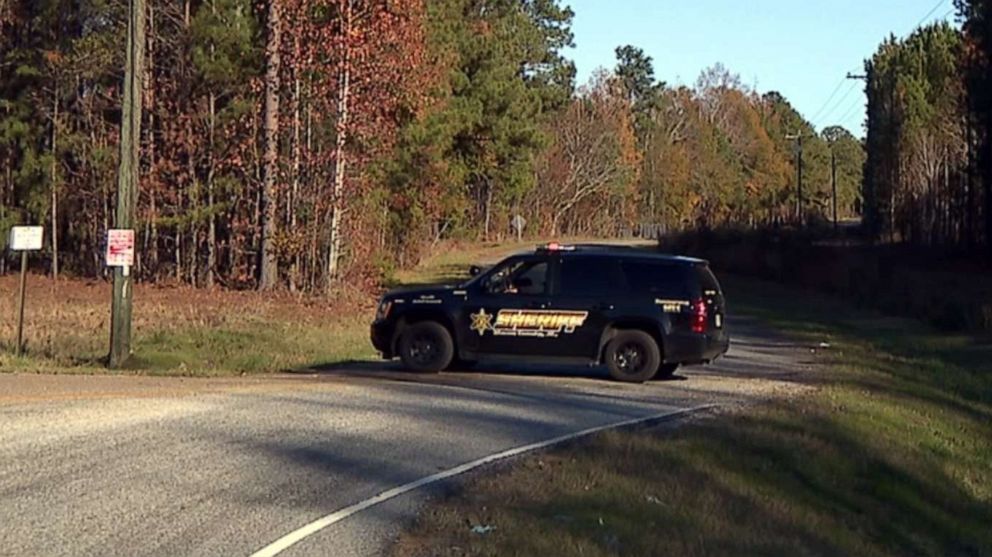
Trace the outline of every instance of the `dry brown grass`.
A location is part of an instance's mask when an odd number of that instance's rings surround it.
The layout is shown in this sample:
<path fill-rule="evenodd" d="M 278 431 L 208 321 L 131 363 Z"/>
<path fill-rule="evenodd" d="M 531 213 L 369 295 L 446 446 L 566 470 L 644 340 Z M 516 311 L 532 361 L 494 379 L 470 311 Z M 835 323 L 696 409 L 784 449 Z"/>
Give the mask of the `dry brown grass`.
<path fill-rule="evenodd" d="M 320 364 L 320 356 L 332 357 L 320 347 L 322 336 L 340 335 L 348 329 L 349 341 L 357 338 L 356 322 L 372 314 L 373 297 L 356 291 L 342 290 L 330 298 L 280 292 L 270 293 L 199 290 L 185 287 L 161 287 L 139 284 L 135 289 L 134 336 L 139 365 L 153 371 L 166 371 L 173 366 L 191 373 L 225 370 L 225 362 L 196 361 L 196 352 L 208 353 L 220 336 L 264 339 L 267 333 L 290 340 L 289 346 L 270 346 L 295 352 L 272 360 L 280 365 L 307 365 L 307 355 Z M 0 315 L 7 316 L 0 321 L 0 370 L 63 371 L 74 369 L 85 371 L 97 368 L 109 342 L 111 284 L 93 280 L 61 280 L 57 282 L 42 276 L 29 276 L 25 321 L 27 357 L 17 360 L 11 356 L 16 334 L 17 276 L 0 277 Z M 169 358 L 169 342 L 175 343 L 175 358 Z M 261 353 L 267 348 L 264 343 L 255 347 L 245 346 Z M 255 365 L 249 369 L 230 369 L 226 371 L 255 371 Z M 348 355 L 360 354 L 359 350 L 351 350 Z"/>

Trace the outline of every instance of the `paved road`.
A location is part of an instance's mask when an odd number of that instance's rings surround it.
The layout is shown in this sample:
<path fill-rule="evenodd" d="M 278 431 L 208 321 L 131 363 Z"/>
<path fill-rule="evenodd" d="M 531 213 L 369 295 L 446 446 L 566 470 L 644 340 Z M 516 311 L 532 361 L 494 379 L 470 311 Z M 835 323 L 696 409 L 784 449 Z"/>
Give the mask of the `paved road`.
<path fill-rule="evenodd" d="M 359 364 L 302 375 L 222 381 L 134 378 L 0 376 L 0 555 L 247 555 L 317 519 L 389 489 L 504 450 L 588 428 L 710 403 L 729 405 L 792 391 L 811 362 L 810 350 L 776 337 L 745 319 L 733 323 L 736 342 L 729 356 L 713 367 L 684 370 L 676 380 L 634 386 L 610 382 L 600 370 L 494 367 L 478 372 L 423 376 L 404 374 L 385 365 Z M 429 490 L 418 490 L 372 507 L 312 535 L 287 550 L 284 555 L 379 555 L 424 502 Z"/>

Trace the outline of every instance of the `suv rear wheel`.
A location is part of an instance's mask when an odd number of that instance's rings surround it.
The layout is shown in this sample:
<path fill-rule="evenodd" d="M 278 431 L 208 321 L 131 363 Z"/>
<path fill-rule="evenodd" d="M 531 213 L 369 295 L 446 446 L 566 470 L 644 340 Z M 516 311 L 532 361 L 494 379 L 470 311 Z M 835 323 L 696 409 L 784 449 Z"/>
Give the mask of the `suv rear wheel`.
<path fill-rule="evenodd" d="M 399 355 L 404 366 L 413 371 L 431 373 L 435 373 L 445 369 L 450 365 L 454 357 L 454 343 L 448 330 L 439 323 L 431 321 L 425 321 L 410 325 L 401 334 L 399 341 Z"/>
<path fill-rule="evenodd" d="M 661 365 L 661 355 L 657 342 L 647 333 L 637 330 L 625 330 L 617 333 L 607 346 L 605 356 L 607 366 L 612 377 L 618 381 L 638 383 L 642 383 L 653 378 Z"/>

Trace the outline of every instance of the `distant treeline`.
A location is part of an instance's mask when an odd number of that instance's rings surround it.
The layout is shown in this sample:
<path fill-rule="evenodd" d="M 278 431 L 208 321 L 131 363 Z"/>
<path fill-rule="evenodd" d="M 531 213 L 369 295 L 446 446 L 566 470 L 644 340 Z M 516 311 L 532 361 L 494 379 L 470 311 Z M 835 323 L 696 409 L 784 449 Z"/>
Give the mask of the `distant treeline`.
<path fill-rule="evenodd" d="M 888 196 L 885 184 L 874 178 L 862 201 L 861 187 L 866 153 L 862 142 L 838 126 L 819 132 L 779 94 L 754 91 L 721 65 L 705 71 L 693 87 L 657 83 L 651 59 L 634 46 L 617 48 L 617 65 L 577 88 L 574 66 L 563 54 L 572 41 L 572 11 L 551 0 L 146 0 L 148 28 L 138 224 L 139 278 L 203 285 L 323 290 L 341 279 L 373 281 L 391 267 L 413 264 L 432 244 L 445 239 L 498 239 L 512 234 L 516 214 L 526 219 L 525 234 L 611 235 L 626 231 L 793 223 L 797 217 L 797 136 L 803 136 L 804 187 L 802 211 L 807 221 L 832 219 L 832 158 L 836 165 L 839 217 L 857 216 L 864 203 L 881 236 L 890 229 L 878 216 L 913 214 L 909 209 L 885 210 L 879 195 L 905 203 L 911 195 Z M 101 275 L 104 231 L 113 225 L 127 0 L 5 0 L 0 3 L 0 241 L 14 222 L 46 226 L 45 266 L 87 276 Z M 976 224 L 983 214 L 978 187 L 989 136 L 973 111 L 972 238 L 983 241 Z M 980 91 L 977 49 L 961 46 L 959 89 Z M 976 3 L 960 6 L 976 22 L 988 11 Z M 938 203 L 927 215 L 957 214 Z M 956 165 L 949 180 L 959 188 L 962 165 Z M 875 147 L 868 169 L 876 168 L 883 153 Z M 908 174 L 893 186 L 903 193 Z M 881 141 L 873 130 L 869 146 Z"/>
<path fill-rule="evenodd" d="M 957 5 L 963 26 L 962 30 L 943 23 L 922 28 L 905 39 L 889 38 L 867 64 L 868 126 L 864 193 L 867 225 L 875 237 L 886 240 L 978 250 L 984 246 L 992 257 L 992 64 L 992 3 L 988 0 L 958 0 Z"/>
<path fill-rule="evenodd" d="M 664 251 L 688 254 L 709 260 L 717 271 L 759 278 L 841 297 L 862 307 L 876 309 L 888 314 L 914 317 L 948 331 L 992 332 L 992 281 L 988 280 L 992 266 L 963 253 L 951 252 L 944 248 L 896 244 L 867 245 L 860 238 L 836 236 L 825 242 L 821 231 L 810 229 L 751 230 L 729 228 L 715 231 L 705 230 L 671 234 L 662 239 L 661 246 Z"/>

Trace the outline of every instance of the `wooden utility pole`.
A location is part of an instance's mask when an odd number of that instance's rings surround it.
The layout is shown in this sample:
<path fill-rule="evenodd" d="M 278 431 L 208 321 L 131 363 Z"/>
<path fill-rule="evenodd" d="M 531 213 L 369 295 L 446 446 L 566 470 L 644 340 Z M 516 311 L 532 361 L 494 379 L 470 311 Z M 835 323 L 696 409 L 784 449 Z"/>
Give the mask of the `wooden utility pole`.
<path fill-rule="evenodd" d="M 123 90 L 117 208 L 115 216 L 115 229 L 134 229 L 134 211 L 138 192 L 140 168 L 140 146 L 142 115 L 142 87 L 145 43 L 145 0 L 130 0 L 130 13 L 128 25 L 126 64 Z M 129 267 L 115 267 L 112 311 L 111 344 L 108 362 L 110 367 L 116 369 L 122 367 L 131 355 L 131 330 L 133 291 L 133 277 Z"/>
<path fill-rule="evenodd" d="M 278 279 L 278 261 L 274 243 L 277 231 L 276 176 L 278 169 L 278 157 L 281 53 L 282 9 L 281 0 L 268 0 L 268 30 L 265 51 L 266 61 L 264 127 L 265 139 L 263 188 L 261 194 L 262 239 L 261 243 L 259 289 L 266 290 L 276 287 Z"/>
<path fill-rule="evenodd" d="M 59 202 L 58 189 L 58 151 L 57 147 L 58 143 L 59 108 L 60 104 L 59 97 L 58 77 L 57 76 L 53 94 L 53 109 L 51 139 L 51 152 L 52 158 L 50 171 L 51 183 L 51 240 L 52 252 L 51 271 L 53 280 L 57 281 L 59 277 L 58 238 L 58 206 Z"/>

